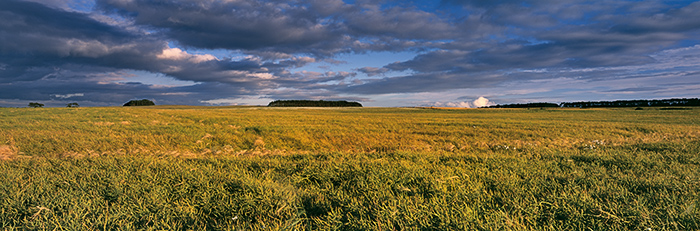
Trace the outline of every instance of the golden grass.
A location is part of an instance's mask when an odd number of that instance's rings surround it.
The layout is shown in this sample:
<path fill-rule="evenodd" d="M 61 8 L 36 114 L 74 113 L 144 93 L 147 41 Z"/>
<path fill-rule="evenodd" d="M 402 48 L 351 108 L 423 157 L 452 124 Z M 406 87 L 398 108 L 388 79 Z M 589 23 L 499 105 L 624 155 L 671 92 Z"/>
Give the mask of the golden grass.
<path fill-rule="evenodd" d="M 414 108 L 372 108 L 332 109 L 240 107 L 209 108 L 203 107 L 165 106 L 140 108 L 106 108 L 50 109 L 54 114 L 44 115 L 47 110 L 17 109 L 0 109 L 0 115 L 7 119 L 0 121 L 0 142 L 14 140 L 16 149 L 29 155 L 62 155 L 66 153 L 103 153 L 123 150 L 128 153 L 160 152 L 207 153 L 231 153 L 259 149 L 287 152 L 321 151 L 342 152 L 382 152 L 391 151 L 442 152 L 469 152 L 490 149 L 565 148 L 578 148 L 598 146 L 616 146 L 639 143 L 670 142 L 697 139 L 700 135 L 696 120 L 697 110 L 685 111 L 635 110 L 569 109 L 538 110 L 510 109 L 441 110 Z"/>
<path fill-rule="evenodd" d="M 10 160 L 16 157 L 17 153 L 16 148 L 13 147 L 9 145 L 0 145 L 0 160 Z"/>
<path fill-rule="evenodd" d="M 564 109 L 531 110 L 523 109 L 491 109 L 457 110 L 418 108 L 291 108 L 159 106 L 126 108 L 90 108 L 0 109 L 0 224 L 11 229 L 37 229 L 256 230 L 329 230 L 646 230 L 700 230 L 700 110 Z"/>

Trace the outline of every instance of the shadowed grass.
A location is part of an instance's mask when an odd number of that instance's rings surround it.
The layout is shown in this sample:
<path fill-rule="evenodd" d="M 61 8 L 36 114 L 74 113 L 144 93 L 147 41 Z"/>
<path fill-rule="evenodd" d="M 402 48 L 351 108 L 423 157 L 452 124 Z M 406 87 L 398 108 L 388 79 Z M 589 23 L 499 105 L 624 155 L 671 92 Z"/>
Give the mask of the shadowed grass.
<path fill-rule="evenodd" d="M 104 156 L 97 158 L 37 158 L 0 163 L 0 199 L 3 197 L 0 222 L 4 227 L 84 229 L 131 229 L 147 227 L 151 229 L 279 229 L 288 226 L 305 229 L 532 229 L 558 230 L 603 229 L 610 230 L 669 229 L 690 230 L 700 228 L 698 203 L 700 188 L 699 164 L 695 155 L 643 150 L 636 147 L 621 147 L 592 152 L 578 151 L 562 153 L 546 153 L 536 158 L 524 157 L 517 153 L 490 153 L 489 157 L 454 154 L 427 155 L 407 153 L 348 154 L 341 153 L 246 157 L 242 156 L 212 157 L 189 159 L 168 156 Z M 686 147 L 698 148 L 698 143 L 688 143 Z"/>

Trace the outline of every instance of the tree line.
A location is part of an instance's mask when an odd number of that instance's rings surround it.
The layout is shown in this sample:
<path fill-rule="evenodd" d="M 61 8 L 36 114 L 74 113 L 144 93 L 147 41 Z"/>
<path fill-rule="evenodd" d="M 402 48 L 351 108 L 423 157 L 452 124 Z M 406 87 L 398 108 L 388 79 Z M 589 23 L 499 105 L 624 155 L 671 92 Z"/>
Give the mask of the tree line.
<path fill-rule="evenodd" d="M 700 99 L 696 98 L 689 98 L 691 99 L 683 98 L 677 99 L 673 99 L 651 100 L 629 100 L 607 101 L 583 102 L 565 102 L 560 104 L 561 107 L 577 107 L 582 108 L 605 107 L 643 107 L 666 106 L 700 106 Z"/>
<path fill-rule="evenodd" d="M 123 105 L 124 106 L 153 106 L 156 104 L 152 101 L 147 99 L 143 99 L 139 100 L 131 100 Z"/>
<path fill-rule="evenodd" d="M 45 106 L 44 104 L 36 102 L 30 102 L 28 105 L 28 107 L 37 108 L 41 108 Z M 66 104 L 66 107 L 79 107 L 79 104 L 75 102 L 74 102 Z"/>
<path fill-rule="evenodd" d="M 356 102 L 340 101 L 325 101 L 321 100 L 317 101 L 311 100 L 277 100 L 271 102 L 266 106 L 271 107 L 362 107 L 361 103 Z"/>
<path fill-rule="evenodd" d="M 147 99 L 144 99 L 140 100 L 132 100 L 124 104 L 123 106 L 152 106 L 156 104 L 152 101 Z M 37 102 L 30 102 L 27 107 L 37 108 L 41 108 L 45 106 L 44 104 Z M 76 102 L 72 102 L 67 104 L 66 107 L 76 108 L 81 106 Z"/>
<path fill-rule="evenodd" d="M 591 101 L 569 102 L 563 102 L 559 104 L 551 103 L 537 103 L 515 104 L 509 104 L 490 106 L 487 108 L 533 108 L 538 107 L 542 108 L 546 107 L 587 108 L 617 107 L 645 107 L 668 106 L 700 106 L 700 99 L 696 98 L 671 98 L 673 99 L 651 100 L 628 100 L 606 101 Z"/>
<path fill-rule="evenodd" d="M 527 103 L 523 104 L 510 104 L 500 105 L 488 106 L 488 108 L 532 108 L 541 107 L 539 108 L 546 107 L 559 107 L 559 105 L 554 103 Z"/>

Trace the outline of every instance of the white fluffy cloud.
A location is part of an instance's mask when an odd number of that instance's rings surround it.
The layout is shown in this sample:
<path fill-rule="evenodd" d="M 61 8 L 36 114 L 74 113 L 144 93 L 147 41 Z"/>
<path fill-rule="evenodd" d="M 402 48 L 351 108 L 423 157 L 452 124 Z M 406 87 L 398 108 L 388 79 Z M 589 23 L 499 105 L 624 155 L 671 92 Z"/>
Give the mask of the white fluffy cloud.
<path fill-rule="evenodd" d="M 480 107 L 489 106 L 490 104 L 490 103 L 488 99 L 484 97 L 479 97 L 479 98 L 473 101 L 472 104 L 472 105 L 476 107 Z"/>
<path fill-rule="evenodd" d="M 169 48 L 163 50 L 163 52 L 156 57 L 160 59 L 175 60 L 179 61 L 186 60 L 195 63 L 199 63 L 218 59 L 214 56 L 209 54 L 197 55 L 199 54 L 190 54 L 178 48 L 173 48 L 167 47 Z"/>
<path fill-rule="evenodd" d="M 461 102 L 437 102 L 433 104 L 433 106 L 438 107 L 449 107 L 470 108 L 475 108 L 493 105 L 493 103 L 490 103 L 488 99 L 482 96 L 475 100 L 470 102 L 465 101 Z"/>

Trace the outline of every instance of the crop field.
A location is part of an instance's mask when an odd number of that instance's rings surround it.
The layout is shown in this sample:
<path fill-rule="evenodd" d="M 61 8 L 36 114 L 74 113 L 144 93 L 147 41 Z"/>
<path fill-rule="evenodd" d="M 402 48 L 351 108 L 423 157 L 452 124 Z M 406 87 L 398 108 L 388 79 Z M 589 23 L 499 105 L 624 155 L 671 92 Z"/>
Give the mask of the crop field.
<path fill-rule="evenodd" d="M 620 109 L 474 109 L 455 110 L 426 108 L 292 108 L 154 106 L 150 107 L 76 108 L 0 108 L 0 226 L 5 230 L 432 230 L 700 230 L 700 108 L 685 110 L 661 110 L 668 108 Z"/>

